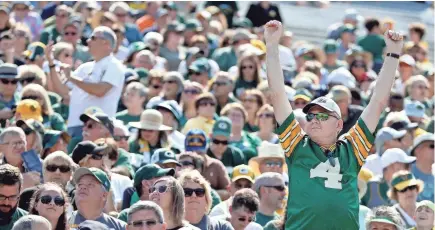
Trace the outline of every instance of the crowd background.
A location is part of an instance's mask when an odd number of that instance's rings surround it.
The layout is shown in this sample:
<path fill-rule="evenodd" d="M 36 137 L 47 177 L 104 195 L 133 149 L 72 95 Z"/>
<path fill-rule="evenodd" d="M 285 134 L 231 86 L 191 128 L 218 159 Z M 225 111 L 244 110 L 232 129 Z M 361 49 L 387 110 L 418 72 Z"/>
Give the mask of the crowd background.
<path fill-rule="evenodd" d="M 388 29 L 403 30 L 405 42 L 388 107 L 380 120 L 373 149 L 359 175 L 358 185 L 360 200 L 360 229 L 372 229 L 377 224 L 384 224 L 394 229 L 432 229 L 434 221 L 434 93 L 433 30 L 424 18 L 402 25 L 403 18 L 385 17 L 377 14 L 363 15 L 353 7 L 341 11 L 339 19 L 319 33 L 310 18 L 310 13 L 330 14 L 337 3 L 321 2 L 203 2 L 54 2 L 2 1 L 0 9 L 0 229 L 20 229 L 23 225 L 41 226 L 45 229 L 143 229 L 283 229 L 288 191 L 287 186 L 293 175 L 288 175 L 270 100 L 275 100 L 268 89 L 265 61 L 266 46 L 263 39 L 263 25 L 270 20 L 278 20 L 288 26 L 281 38 L 280 61 L 283 68 L 287 95 L 298 121 L 303 125 L 307 122 L 302 108 L 315 98 L 327 95 L 339 105 L 344 121 L 343 135 L 354 125 L 369 100 L 383 62 L 385 45 L 383 34 Z M 411 5 L 422 4 L 433 15 L 433 2 L 407 3 Z M 305 20 L 299 20 L 305 11 Z"/>

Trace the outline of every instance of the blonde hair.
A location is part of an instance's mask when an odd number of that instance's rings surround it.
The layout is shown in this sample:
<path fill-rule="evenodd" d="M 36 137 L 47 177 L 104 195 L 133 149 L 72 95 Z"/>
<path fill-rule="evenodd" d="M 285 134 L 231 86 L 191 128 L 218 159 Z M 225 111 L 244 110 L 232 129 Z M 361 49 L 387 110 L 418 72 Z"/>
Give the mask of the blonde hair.
<path fill-rule="evenodd" d="M 57 160 L 61 160 L 62 161 L 72 168 L 72 174 L 78 167 L 78 165 L 74 163 L 74 162 L 71 157 L 68 156 L 68 154 L 62 151 L 56 151 L 46 156 L 46 157 L 43 161 L 43 171 L 47 170 L 46 169 L 46 166 L 53 161 Z"/>
<path fill-rule="evenodd" d="M 236 109 L 237 109 L 242 112 L 245 124 L 247 122 L 248 114 L 246 110 L 241 104 L 237 102 L 233 102 L 226 105 L 222 108 L 220 115 L 223 116 L 228 116 L 228 114 L 231 110 Z"/>
<path fill-rule="evenodd" d="M 39 94 L 38 96 L 43 100 L 43 104 L 41 106 L 42 111 L 43 115 L 51 115 L 54 113 L 47 91 L 41 85 L 35 84 L 28 84 L 22 89 L 21 96 L 22 97 L 27 93 L 35 93 Z"/>
<path fill-rule="evenodd" d="M 429 87 L 429 83 L 427 79 L 422 75 L 416 75 L 412 76 L 407 80 L 405 84 L 406 90 L 407 95 L 410 95 L 410 91 L 413 85 L 418 82 L 422 82 L 428 87 Z"/>
<path fill-rule="evenodd" d="M 56 60 L 64 50 L 69 50 L 73 51 L 73 47 L 70 43 L 64 42 L 57 42 L 53 47 L 53 55 Z"/>
<path fill-rule="evenodd" d="M 185 170 L 187 171 L 183 171 L 183 172 L 178 179 L 180 183 L 184 186 L 187 182 L 193 182 L 198 184 L 204 188 L 205 192 L 205 197 L 207 205 L 206 204 L 205 210 L 205 214 L 208 214 L 211 208 L 213 202 L 212 200 L 210 183 L 196 170 Z"/>
<path fill-rule="evenodd" d="M 154 186 L 159 182 L 163 181 L 167 183 L 167 185 L 170 189 L 170 192 L 172 200 L 172 210 L 168 210 L 170 211 L 170 216 L 166 216 L 163 218 L 167 219 L 172 218 L 174 223 L 180 223 L 180 224 L 184 221 L 185 217 L 185 197 L 183 188 L 180 182 L 176 179 L 172 177 L 164 177 L 155 181 L 153 185 Z"/>
<path fill-rule="evenodd" d="M 34 83 L 36 83 L 45 87 L 47 79 L 46 75 L 42 69 L 38 66 L 34 64 L 30 64 L 32 65 L 24 65 L 20 66 L 19 71 L 18 78 L 20 79 L 24 79 L 28 78 L 35 77 L 35 79 Z"/>
<path fill-rule="evenodd" d="M 243 75 L 242 68 L 242 64 L 244 61 L 248 61 L 253 62 L 255 71 L 254 76 L 254 82 L 258 83 L 257 84 L 257 85 L 262 82 L 262 79 L 260 75 L 259 61 L 257 56 L 254 54 L 250 52 L 249 52 L 239 58 L 238 67 L 238 71 L 237 82 L 239 79 L 244 80 L 245 80 Z"/>
<path fill-rule="evenodd" d="M 255 123 L 258 127 L 259 124 L 259 117 L 262 113 L 266 111 L 274 113 L 274 111 L 273 107 L 269 104 L 265 104 L 261 107 L 260 107 L 256 114 L 256 118 Z M 274 116 L 273 121 L 274 125 L 278 124 L 276 120 Z"/>

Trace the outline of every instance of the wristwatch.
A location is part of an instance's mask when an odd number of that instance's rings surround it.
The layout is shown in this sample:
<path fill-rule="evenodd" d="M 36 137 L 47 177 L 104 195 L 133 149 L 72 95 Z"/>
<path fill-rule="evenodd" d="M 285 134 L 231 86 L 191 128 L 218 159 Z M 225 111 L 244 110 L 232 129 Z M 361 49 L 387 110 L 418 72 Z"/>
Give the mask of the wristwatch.
<path fill-rule="evenodd" d="M 388 57 L 389 56 L 393 58 L 399 59 L 400 57 L 400 55 L 395 53 L 387 53 L 386 56 Z"/>

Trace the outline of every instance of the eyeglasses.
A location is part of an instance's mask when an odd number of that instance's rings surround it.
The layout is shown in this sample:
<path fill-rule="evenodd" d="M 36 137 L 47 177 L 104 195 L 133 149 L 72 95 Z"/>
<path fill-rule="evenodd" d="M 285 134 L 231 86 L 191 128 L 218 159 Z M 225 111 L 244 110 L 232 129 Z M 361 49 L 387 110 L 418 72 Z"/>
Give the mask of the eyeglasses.
<path fill-rule="evenodd" d="M 149 193 L 152 193 L 156 191 L 161 194 L 166 192 L 168 190 L 169 186 L 165 185 L 161 185 L 163 186 L 153 187 L 149 189 Z"/>
<path fill-rule="evenodd" d="M 328 120 L 330 116 L 333 117 L 337 118 L 335 119 L 339 119 L 339 118 L 334 116 L 330 114 L 324 113 L 318 113 L 316 114 L 312 113 L 308 113 L 306 116 L 307 121 L 309 122 L 313 120 L 315 118 L 319 121 L 324 121 Z"/>
<path fill-rule="evenodd" d="M 10 80 L 6 79 L 1 79 L 1 82 L 6 85 L 9 84 L 15 85 L 19 82 L 18 81 L 17 79 Z"/>
<path fill-rule="evenodd" d="M 31 134 L 33 131 L 33 130 L 29 128 L 27 128 L 23 129 L 23 130 L 26 136 Z"/>
<path fill-rule="evenodd" d="M 213 83 L 217 86 L 224 86 L 228 85 L 228 82 L 220 81 L 221 82 L 217 81 Z"/>
<path fill-rule="evenodd" d="M 115 136 L 113 137 L 115 141 L 119 141 L 123 140 L 127 141 L 129 138 L 129 136 Z"/>
<path fill-rule="evenodd" d="M 157 89 L 159 89 L 163 86 L 159 85 L 151 85 L 152 88 Z"/>
<path fill-rule="evenodd" d="M 20 99 L 23 100 L 29 99 L 34 100 L 39 100 L 40 98 L 40 97 L 32 95 L 28 95 L 30 96 L 24 96 Z"/>
<path fill-rule="evenodd" d="M 53 197 L 48 195 L 44 195 L 43 197 L 42 195 L 40 199 L 41 203 L 46 204 L 50 204 L 52 200 L 54 200 L 54 204 L 59 207 L 64 206 L 65 202 L 65 199 L 59 196 Z"/>
<path fill-rule="evenodd" d="M 92 154 L 91 157 L 91 159 L 96 160 L 101 160 L 104 156 L 105 155 L 96 154 Z"/>
<path fill-rule="evenodd" d="M 254 69 L 254 66 L 250 65 L 246 65 L 248 66 L 242 66 L 242 70 L 249 69 Z"/>
<path fill-rule="evenodd" d="M 281 168 L 283 165 L 283 163 L 281 162 L 275 162 L 269 161 L 271 162 L 265 162 L 266 167 L 272 168 L 273 167 L 277 167 Z"/>
<path fill-rule="evenodd" d="M 66 173 L 71 171 L 71 167 L 70 167 L 66 165 L 60 165 L 62 166 L 54 165 L 47 165 L 46 168 L 47 171 L 51 172 L 55 172 L 59 169 L 60 172 L 62 173 Z"/>
<path fill-rule="evenodd" d="M 260 118 L 274 118 L 274 114 L 272 113 L 262 113 L 264 114 L 260 114 L 259 117 Z"/>
<path fill-rule="evenodd" d="M 9 142 L 3 143 L 4 145 L 9 144 L 7 145 L 11 144 L 13 148 L 17 148 L 22 147 L 26 145 L 26 142 L 21 140 L 19 141 L 13 142 Z"/>
<path fill-rule="evenodd" d="M 435 145 L 434 144 L 430 144 L 429 147 L 429 148 L 434 149 L 435 147 Z"/>
<path fill-rule="evenodd" d="M 190 75 L 201 75 L 201 72 L 190 71 L 189 74 Z"/>
<path fill-rule="evenodd" d="M 27 77 L 29 78 L 21 79 L 20 78 L 20 82 L 24 84 L 32 83 L 36 78 L 37 77 Z"/>
<path fill-rule="evenodd" d="M 201 101 L 200 103 L 199 101 L 199 106 L 205 106 L 209 105 L 212 106 L 216 106 L 216 103 L 212 101 Z"/>
<path fill-rule="evenodd" d="M 153 220 L 142 220 L 138 221 L 134 221 L 128 224 L 136 228 L 143 228 L 144 226 L 149 227 L 155 226 L 158 222 L 159 221 Z"/>
<path fill-rule="evenodd" d="M 264 187 L 272 188 L 276 189 L 276 190 L 281 192 L 285 190 L 285 187 L 283 186 L 266 186 Z"/>
<path fill-rule="evenodd" d="M 393 95 L 392 97 L 391 95 L 391 99 L 396 100 L 403 100 L 403 96 L 399 95 Z"/>
<path fill-rule="evenodd" d="M 418 188 L 418 186 L 416 185 L 412 185 L 414 186 L 409 186 L 401 190 L 398 190 L 399 193 L 404 193 L 408 191 L 409 190 L 417 190 Z"/>
<path fill-rule="evenodd" d="M 1 195 L 0 196 L 0 201 L 3 201 L 8 200 L 13 202 L 18 200 L 20 197 L 20 195 L 7 196 Z"/>
<path fill-rule="evenodd" d="M 194 163 L 189 161 L 183 161 L 179 162 L 182 166 L 194 166 Z"/>
<path fill-rule="evenodd" d="M 197 197 L 204 197 L 205 193 L 205 189 L 199 188 L 199 189 L 183 188 L 185 195 L 185 197 L 190 197 L 195 193 Z"/>
<path fill-rule="evenodd" d="M 176 83 L 176 81 L 174 80 L 167 80 L 163 82 L 165 83 L 172 84 Z"/>
<path fill-rule="evenodd" d="M 251 218 L 249 218 L 241 217 L 237 219 L 241 222 L 246 222 L 247 219 L 249 223 L 250 222 L 256 221 L 255 220 L 255 216 Z"/>
<path fill-rule="evenodd" d="M 77 34 L 77 32 L 66 32 L 65 31 L 64 36 L 76 36 Z"/>
<path fill-rule="evenodd" d="M 221 144 L 224 145 L 228 145 L 228 141 L 226 140 L 221 140 L 213 139 L 212 142 L 217 145 Z"/>
<path fill-rule="evenodd" d="M 68 17 L 68 14 L 56 14 L 55 16 L 60 18 L 64 18 Z"/>
<path fill-rule="evenodd" d="M 183 91 L 185 94 L 189 94 L 196 95 L 200 93 L 198 90 L 195 90 L 191 89 L 193 90 L 186 89 Z"/>
<path fill-rule="evenodd" d="M 245 102 L 253 103 L 257 103 L 257 100 L 254 98 L 246 98 L 248 99 L 243 99 L 242 102 L 247 103 Z"/>

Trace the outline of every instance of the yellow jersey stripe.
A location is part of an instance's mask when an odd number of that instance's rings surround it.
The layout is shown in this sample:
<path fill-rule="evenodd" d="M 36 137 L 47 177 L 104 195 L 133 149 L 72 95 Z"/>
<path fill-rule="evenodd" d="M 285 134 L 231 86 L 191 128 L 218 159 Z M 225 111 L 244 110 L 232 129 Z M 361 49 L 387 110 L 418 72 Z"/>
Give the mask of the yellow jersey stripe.
<path fill-rule="evenodd" d="M 290 124 L 279 136 L 280 139 L 285 139 L 285 136 L 289 133 L 290 133 L 293 128 L 293 127 L 297 121 L 296 120 L 295 118 Z"/>
<path fill-rule="evenodd" d="M 359 123 L 355 128 L 357 132 L 357 133 L 363 140 L 364 145 L 366 148 L 367 152 L 369 152 L 372 146 L 372 144 L 368 141 L 366 136 L 363 131 L 359 125 Z"/>
<path fill-rule="evenodd" d="M 365 159 L 361 153 L 360 152 L 358 145 L 352 135 L 348 134 L 346 138 L 350 141 L 351 141 L 354 149 L 354 154 L 358 160 L 359 164 L 361 162 L 360 166 L 362 166 L 362 162 L 364 162 L 364 158 Z"/>

